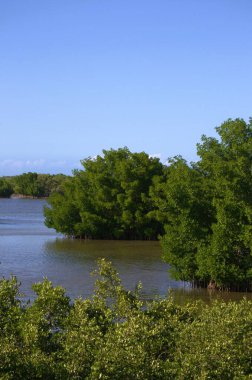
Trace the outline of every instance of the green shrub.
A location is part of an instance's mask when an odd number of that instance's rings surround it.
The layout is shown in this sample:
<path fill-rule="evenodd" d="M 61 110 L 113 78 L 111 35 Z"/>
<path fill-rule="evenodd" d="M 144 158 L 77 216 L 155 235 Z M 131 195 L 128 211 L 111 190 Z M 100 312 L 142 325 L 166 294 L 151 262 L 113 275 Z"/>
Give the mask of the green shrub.
<path fill-rule="evenodd" d="M 217 301 L 210 305 L 198 302 L 181 306 L 174 303 L 172 296 L 146 303 L 141 302 L 140 285 L 134 292 L 124 289 L 114 268 L 104 260 L 100 260 L 96 276 L 98 276 L 93 297 L 84 301 L 80 298 L 71 302 L 61 287 L 55 287 L 46 279 L 33 287 L 37 295 L 32 303 L 20 303 L 19 287 L 15 278 L 8 280 L 3 279 L 0 284 L 0 379 L 91 379 L 139 379 L 143 380 L 170 379 L 186 380 L 191 379 L 217 379 L 222 380 L 237 379 L 250 379 L 252 375 L 252 302 L 246 300 L 226 303 Z"/>

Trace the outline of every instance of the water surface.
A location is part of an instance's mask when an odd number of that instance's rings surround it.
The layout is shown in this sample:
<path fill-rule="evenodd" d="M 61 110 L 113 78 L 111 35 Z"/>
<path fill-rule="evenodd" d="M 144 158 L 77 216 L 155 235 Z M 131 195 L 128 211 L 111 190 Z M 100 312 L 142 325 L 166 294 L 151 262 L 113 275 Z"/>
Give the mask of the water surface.
<path fill-rule="evenodd" d="M 226 299 L 239 299 L 244 295 L 240 293 L 224 293 L 220 294 L 210 293 L 205 290 L 191 289 L 189 285 L 170 279 L 168 272 L 169 266 L 161 260 L 161 249 L 158 242 L 127 241 L 91 241 L 67 239 L 53 230 L 44 226 L 43 208 L 46 204 L 46 200 L 18 199 L 0 199 L 0 276 L 8 277 L 12 274 L 18 277 L 22 291 L 27 297 L 33 298 L 33 293 L 30 286 L 35 282 L 41 281 L 45 277 L 52 281 L 54 285 L 62 285 L 72 298 L 80 296 L 87 297 L 92 295 L 94 279 L 89 275 L 96 267 L 96 262 L 98 258 L 102 257 L 112 261 L 120 275 L 124 285 L 128 288 L 133 289 L 139 280 L 143 285 L 143 297 L 152 298 L 158 295 L 165 296 L 170 289 L 174 289 L 174 297 L 180 302 L 184 302 L 189 299 L 201 298 L 208 300 L 216 296 Z M 252 295 L 247 295 L 249 299 Z"/>

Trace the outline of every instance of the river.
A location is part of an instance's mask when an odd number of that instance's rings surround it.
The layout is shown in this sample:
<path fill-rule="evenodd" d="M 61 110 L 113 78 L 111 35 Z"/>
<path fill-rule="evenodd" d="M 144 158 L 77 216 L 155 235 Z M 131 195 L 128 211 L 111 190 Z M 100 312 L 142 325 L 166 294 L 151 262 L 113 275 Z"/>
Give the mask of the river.
<path fill-rule="evenodd" d="M 11 275 L 15 275 L 21 283 L 21 290 L 25 297 L 33 299 L 34 294 L 30 286 L 35 282 L 42 281 L 45 276 L 56 285 L 62 285 L 71 298 L 82 297 L 88 297 L 93 293 L 94 278 L 89 275 L 97 267 L 96 262 L 98 258 L 102 257 L 112 261 L 120 275 L 123 283 L 128 289 L 133 289 L 139 280 L 143 284 L 143 298 L 152 298 L 159 295 L 163 297 L 168 293 L 169 289 L 173 289 L 174 297 L 180 302 L 184 302 L 188 299 L 201 298 L 205 300 L 217 297 L 228 299 L 240 299 L 245 295 L 241 293 L 210 293 L 205 290 L 191 289 L 189 285 L 182 282 L 171 280 L 168 272 L 169 266 L 161 260 L 161 249 L 158 242 L 129 241 L 91 241 L 67 239 L 67 238 L 44 226 L 43 208 L 46 204 L 46 200 L 30 199 L 0 199 L 0 276 L 7 278 Z M 252 298 L 250 293 L 247 298 Z"/>

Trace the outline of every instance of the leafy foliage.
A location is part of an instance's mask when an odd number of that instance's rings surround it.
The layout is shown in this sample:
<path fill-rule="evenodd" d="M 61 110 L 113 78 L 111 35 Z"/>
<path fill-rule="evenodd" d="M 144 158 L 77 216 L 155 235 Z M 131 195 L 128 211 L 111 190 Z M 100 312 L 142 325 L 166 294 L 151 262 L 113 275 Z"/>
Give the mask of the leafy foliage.
<path fill-rule="evenodd" d="M 4 178 L 0 178 L 0 197 L 10 197 L 10 196 L 14 191 L 12 184 L 8 180 Z"/>
<path fill-rule="evenodd" d="M 175 278 L 187 281 L 194 281 L 195 273 L 197 269 L 196 256 L 197 248 L 200 242 L 205 240 L 209 232 L 209 226 L 213 220 L 213 210 L 210 197 L 200 172 L 193 168 L 188 166 L 185 160 L 180 157 L 176 157 L 170 161 L 166 175 L 166 179 L 156 183 L 152 191 L 153 198 L 158 207 L 157 217 L 164 223 L 165 229 L 165 234 L 162 240 L 162 243 L 165 254 L 165 258 L 172 267 L 173 274 Z"/>
<path fill-rule="evenodd" d="M 252 178 L 251 174 L 252 154 L 252 120 L 247 124 L 242 119 L 229 120 L 216 129 L 221 139 L 202 137 L 202 143 L 198 145 L 198 153 L 200 160 L 191 166 L 181 159 L 177 159 L 170 164 L 166 181 L 155 186 L 154 193 L 160 193 L 161 187 L 163 199 L 156 201 L 159 207 L 159 212 L 164 221 L 166 233 L 162 240 L 165 258 L 171 265 L 176 277 L 200 285 L 209 283 L 214 287 L 240 290 L 238 289 L 252 290 L 252 257 L 251 253 L 252 243 Z"/>
<path fill-rule="evenodd" d="M 50 207 L 45 210 L 46 225 L 70 236 L 103 239 L 156 239 L 158 234 L 162 232 L 162 226 L 160 222 L 152 218 L 153 203 L 149 194 L 150 187 L 155 177 L 162 175 L 163 166 L 157 158 L 151 158 L 145 153 L 132 153 L 126 148 L 115 150 L 103 150 L 103 156 L 98 156 L 94 159 L 88 158 L 82 161 L 84 170 L 74 171 L 74 177 L 65 183 L 63 189 L 63 194 L 56 194 L 49 198 Z"/>
<path fill-rule="evenodd" d="M 47 174 L 39 174 L 35 172 L 28 172 L 21 175 L 10 177 L 6 177 L 0 178 L 0 196 L 5 197 L 9 197 L 13 194 L 16 194 L 33 197 L 47 197 L 52 193 L 61 191 L 61 186 L 67 177 L 66 175 L 60 174 L 53 175 Z"/>
<path fill-rule="evenodd" d="M 199 302 L 180 306 L 175 304 L 171 297 L 142 304 L 140 297 L 140 286 L 133 292 L 126 290 L 111 263 L 100 260 L 95 274 L 97 278 L 94 296 L 90 299 L 77 299 L 71 302 L 61 287 L 55 287 L 47 280 L 33 286 L 37 296 L 33 303 L 21 303 L 18 284 L 15 278 L 0 281 L 0 378 L 5 379 L 119 379 L 183 379 L 218 379 L 223 380 L 252 378 L 252 302 L 244 300 L 239 303 L 232 302 L 226 303 L 217 301 L 209 306 Z"/>
<path fill-rule="evenodd" d="M 22 194 L 32 196 L 38 196 L 39 192 L 38 183 L 37 184 L 38 174 L 36 173 L 28 172 L 16 177 L 15 180 L 15 192 L 19 194 Z"/>

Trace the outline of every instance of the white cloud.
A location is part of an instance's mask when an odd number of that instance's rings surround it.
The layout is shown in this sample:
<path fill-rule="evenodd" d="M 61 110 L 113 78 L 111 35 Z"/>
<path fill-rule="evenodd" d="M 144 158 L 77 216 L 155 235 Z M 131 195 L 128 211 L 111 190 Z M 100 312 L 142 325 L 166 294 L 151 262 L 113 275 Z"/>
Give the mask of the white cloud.
<path fill-rule="evenodd" d="M 22 168 L 39 167 L 44 166 L 44 165 L 46 162 L 47 161 L 43 159 L 31 160 L 23 160 L 7 159 L 3 159 L 5 160 L 0 160 L 0 167 L 6 168 L 10 167 L 11 168 Z"/>
<path fill-rule="evenodd" d="M 52 174 L 60 173 L 71 174 L 73 169 L 80 168 L 83 166 L 79 163 L 81 162 L 75 163 L 74 161 L 61 159 L 54 159 L 48 160 L 40 158 L 38 159 L 0 159 L 0 176 L 7 176 L 18 175 L 27 172 L 49 173 Z"/>
<path fill-rule="evenodd" d="M 156 153 L 154 154 L 150 154 L 149 157 L 152 158 L 157 158 L 161 159 L 161 153 Z"/>

